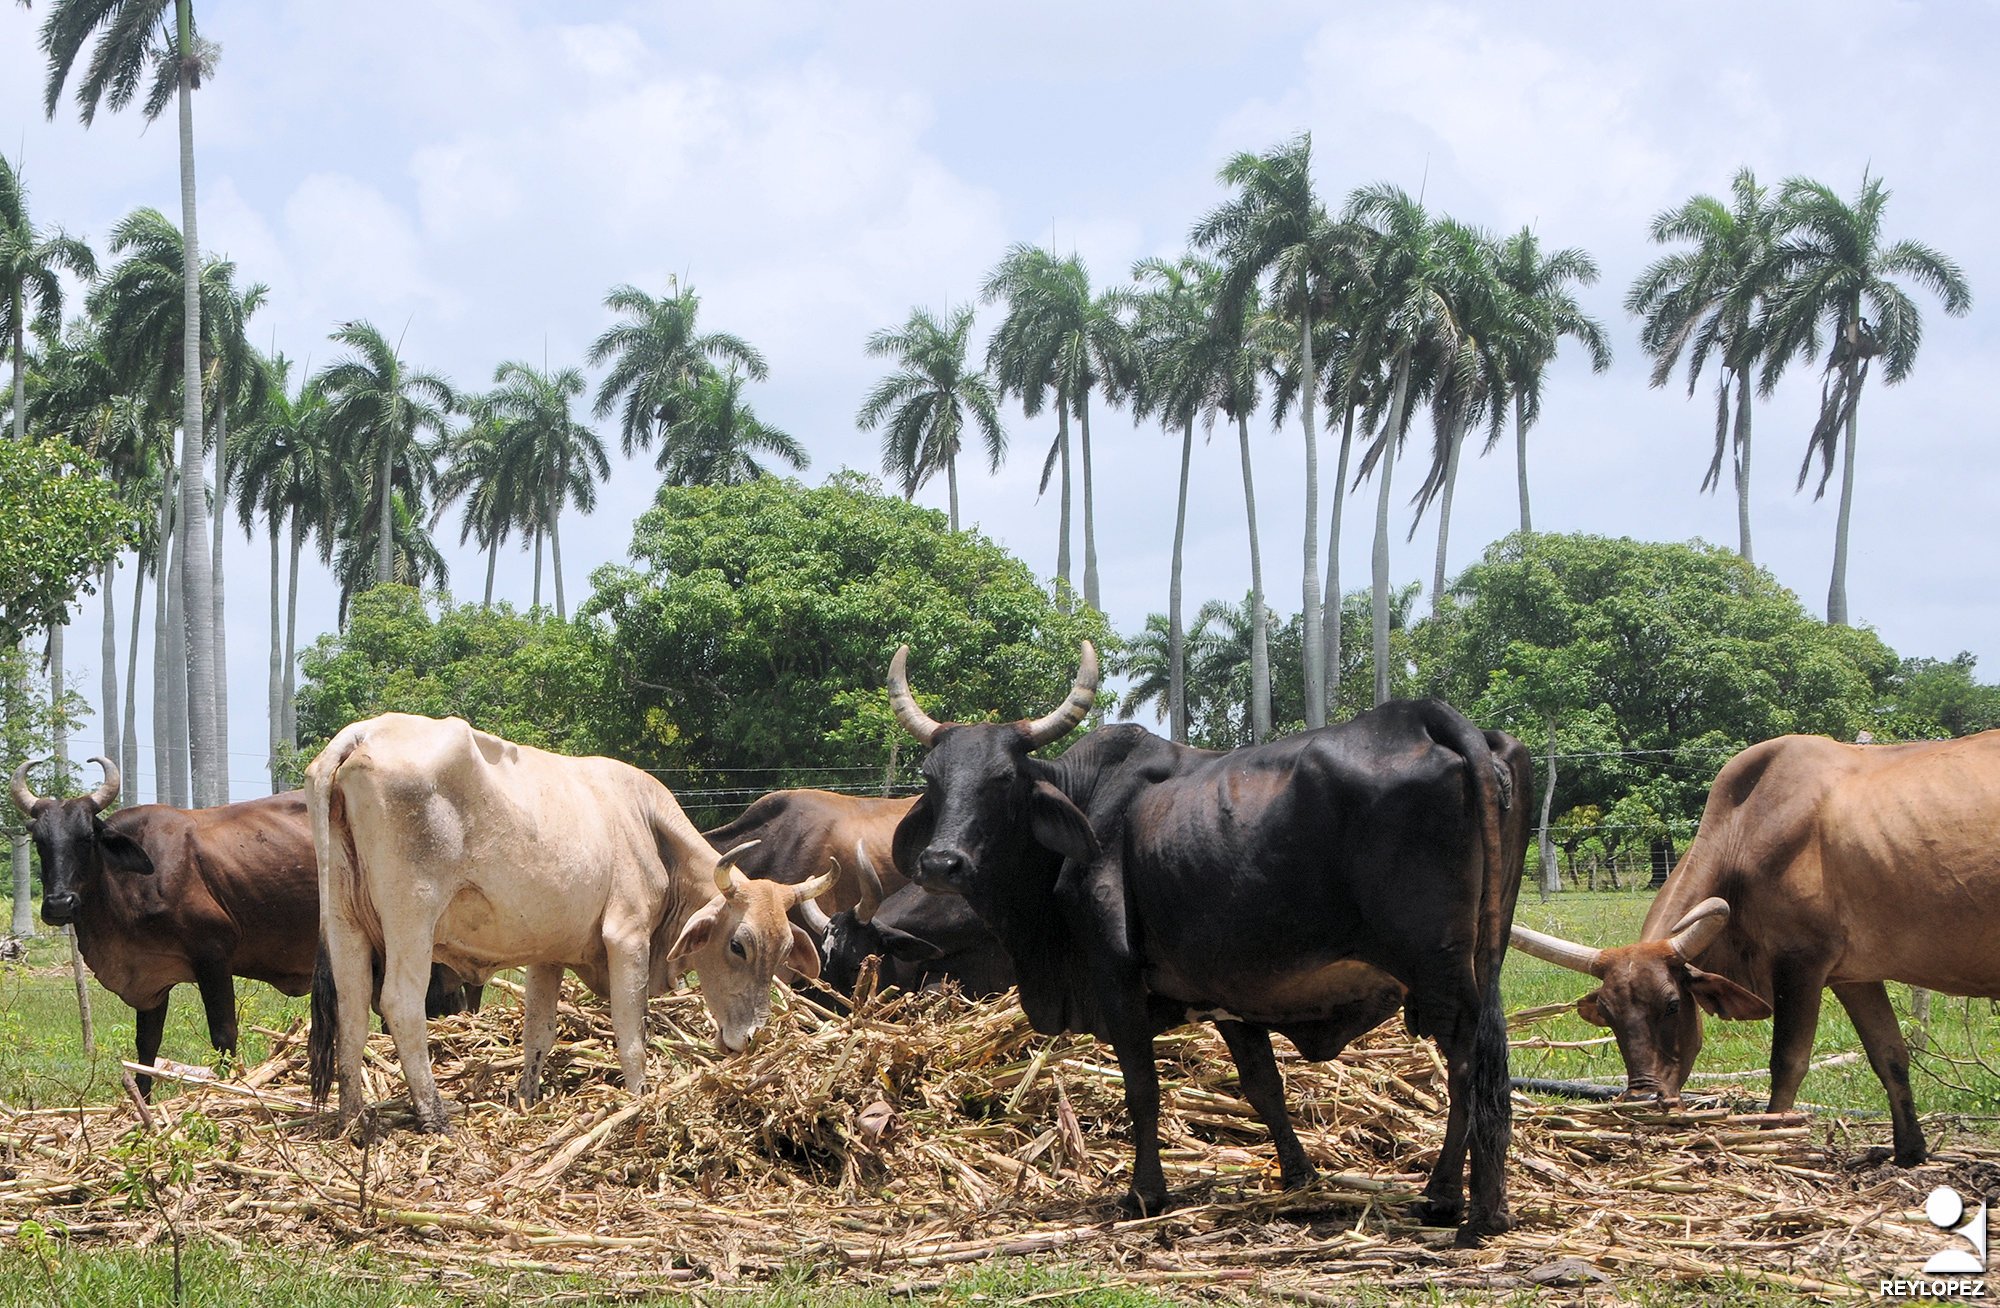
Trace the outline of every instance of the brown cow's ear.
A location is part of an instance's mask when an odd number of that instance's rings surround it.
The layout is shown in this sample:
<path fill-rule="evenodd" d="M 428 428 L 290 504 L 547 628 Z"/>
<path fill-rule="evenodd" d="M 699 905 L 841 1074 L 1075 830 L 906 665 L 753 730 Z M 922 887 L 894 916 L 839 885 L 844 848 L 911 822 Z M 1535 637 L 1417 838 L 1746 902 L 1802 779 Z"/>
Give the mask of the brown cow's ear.
<path fill-rule="evenodd" d="M 1591 992 L 1580 998 L 1576 1004 L 1577 1012 L 1582 1019 L 1591 1024 L 1608 1028 L 1611 1024 L 1601 1006 L 1599 998 L 1603 991 L 1599 989 Z"/>
<path fill-rule="evenodd" d="M 1772 1006 L 1754 993 L 1725 977 L 1688 965 L 1686 969 L 1691 990 L 1703 1010 L 1727 1020 L 1746 1021 L 1772 1017 Z"/>
<path fill-rule="evenodd" d="M 1037 842 L 1077 864 L 1086 865 L 1094 861 L 1099 852 L 1099 845 L 1086 817 L 1065 794 L 1047 781 L 1036 780 L 1030 798 L 1030 828 Z"/>
<path fill-rule="evenodd" d="M 99 832 L 97 842 L 105 868 L 126 874 L 153 875 L 156 867 L 143 846 L 128 836 L 107 828 Z"/>
<path fill-rule="evenodd" d="M 821 961 L 818 950 L 810 934 L 794 924 L 791 928 L 791 946 L 784 960 L 785 965 L 801 976 L 810 979 L 817 979 L 821 974 Z"/>
<path fill-rule="evenodd" d="M 682 929 L 668 956 L 670 962 L 703 949 L 713 938 L 727 906 L 726 897 L 718 895 L 689 919 Z"/>

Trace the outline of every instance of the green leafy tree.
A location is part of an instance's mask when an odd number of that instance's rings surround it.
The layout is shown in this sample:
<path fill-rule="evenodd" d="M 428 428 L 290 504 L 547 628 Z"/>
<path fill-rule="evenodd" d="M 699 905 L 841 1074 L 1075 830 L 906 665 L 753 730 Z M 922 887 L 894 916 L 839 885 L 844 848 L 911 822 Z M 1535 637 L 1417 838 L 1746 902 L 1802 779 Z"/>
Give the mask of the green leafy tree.
<path fill-rule="evenodd" d="M 1728 201 L 1702 193 L 1654 218 L 1650 232 L 1655 243 L 1686 246 L 1646 266 L 1626 297 L 1626 310 L 1642 318 L 1641 345 L 1654 361 L 1650 384 L 1663 387 L 1685 356 L 1689 397 L 1693 396 L 1701 374 L 1711 357 L 1717 365 L 1715 449 L 1701 488 L 1705 492 L 1717 487 L 1725 456 L 1731 455 L 1738 503 L 1739 552 L 1746 561 L 1753 560 L 1749 492 L 1752 443 L 1751 373 L 1765 353 L 1764 311 L 1777 284 L 1776 209 L 1748 167 L 1734 176 Z M 1735 391 L 1734 427 L 1730 424 L 1731 386 Z"/>
<path fill-rule="evenodd" d="M 52 120 L 78 56 L 94 39 L 87 67 L 74 91 L 82 122 L 90 126 L 100 105 L 122 111 L 145 85 L 141 113 L 148 123 L 157 119 L 171 102 L 177 105 L 182 232 L 187 247 L 198 251 L 192 94 L 214 70 L 219 48 L 197 34 L 192 0 L 55 0 L 40 32 L 40 43 L 49 63 L 43 108 Z M 228 799 L 227 746 L 218 719 L 214 688 L 220 683 L 212 573 L 194 549 L 181 550 L 181 566 L 186 614 L 186 677 L 190 698 L 187 713 L 196 802 L 208 806 Z M 208 536 L 208 514 L 202 469 L 204 403 L 200 378 L 203 300 L 199 259 L 188 259 L 182 267 L 182 319 L 191 326 L 181 334 L 182 434 L 179 461 L 179 521 L 186 540 L 201 541 Z"/>
<path fill-rule="evenodd" d="M 1953 259 L 1914 239 L 1886 242 L 1881 221 L 1890 194 L 1879 177 L 1865 177 L 1851 205 L 1823 184 L 1800 177 L 1786 180 L 1778 201 L 1780 285 L 1771 302 L 1762 384 L 1768 390 L 1793 358 L 1813 362 L 1825 351 L 1820 409 L 1798 477 L 1802 489 L 1817 455 L 1822 465 L 1815 498 L 1823 495 L 1837 460 L 1843 472 L 1826 621 L 1843 627 L 1848 621 L 1846 578 L 1860 394 L 1876 357 L 1884 359 L 1884 384 L 1897 384 L 1909 375 L 1922 339 L 1922 317 L 1904 282 L 1936 294 L 1951 317 L 1969 313 L 1973 297 L 1963 272 Z"/>
<path fill-rule="evenodd" d="M 1527 464 L 1527 431 L 1540 417 L 1544 375 L 1564 338 L 1576 339 L 1588 351 L 1593 371 L 1603 372 L 1610 366 L 1612 354 L 1604 325 L 1583 312 L 1571 288 L 1594 285 L 1600 275 L 1595 261 L 1586 251 L 1572 246 L 1546 253 L 1532 227 L 1525 227 L 1506 240 L 1498 251 L 1496 272 L 1525 321 L 1506 337 L 1507 369 L 1512 382 L 1521 532 L 1532 531 Z"/>
<path fill-rule="evenodd" d="M 1977 659 L 1969 652 L 1961 652 L 1952 659 L 1912 658 L 1903 660 L 1895 676 L 1892 689 L 1891 733 L 1897 739 L 1923 739 L 1957 737 L 2000 728 L 2000 686 L 1979 683 L 1975 676 Z"/>
<path fill-rule="evenodd" d="M 77 595 L 93 590 L 91 582 L 103 560 L 113 555 L 134 525 L 129 512 L 94 460 L 59 438 L 0 442 L 0 518 L 8 527 L 0 536 L 0 642 L 14 645 L 30 633 L 61 622 Z"/>
<path fill-rule="evenodd" d="M 599 336 L 586 355 L 590 366 L 610 365 L 594 400 L 598 418 L 619 414 L 622 449 L 628 455 L 648 448 L 672 421 L 680 401 L 721 364 L 761 382 L 769 373 L 762 355 L 741 338 L 727 333 L 703 333 L 697 328 L 700 299 L 692 287 L 682 287 L 677 279 L 670 279 L 667 295 L 658 299 L 631 285 L 613 287 L 603 304 L 624 318 Z"/>
<path fill-rule="evenodd" d="M 999 420 L 994 389 L 983 370 L 967 370 L 967 347 L 975 312 L 970 305 L 950 312 L 943 323 L 926 308 L 914 307 L 904 327 L 873 332 L 866 346 L 871 357 L 895 359 L 897 368 L 871 391 L 857 415 L 857 425 L 868 432 L 883 427 L 881 455 L 884 473 L 901 487 L 906 500 L 941 469 L 946 474 L 949 488 L 949 528 L 960 529 L 957 461 L 969 423 L 983 444 L 990 470 L 997 473 L 1006 452 L 1006 437 Z"/>
<path fill-rule="evenodd" d="M 1116 654 L 1101 616 L 1087 609 L 1067 614 L 1056 608 L 1024 564 L 975 532 L 948 533 L 941 514 L 884 494 L 870 478 L 843 472 L 816 489 L 769 477 L 737 486 L 666 488 L 635 528 L 632 565 L 600 568 L 585 616 L 609 621 L 613 685 L 619 688 L 612 753 L 671 773 L 725 806 L 782 785 L 844 777 L 849 784 L 878 783 L 904 738 L 882 690 L 888 662 L 899 643 L 912 646 L 912 674 L 927 711 L 947 721 L 1033 716 L 1074 677 L 1080 641 L 1090 639 Z"/>

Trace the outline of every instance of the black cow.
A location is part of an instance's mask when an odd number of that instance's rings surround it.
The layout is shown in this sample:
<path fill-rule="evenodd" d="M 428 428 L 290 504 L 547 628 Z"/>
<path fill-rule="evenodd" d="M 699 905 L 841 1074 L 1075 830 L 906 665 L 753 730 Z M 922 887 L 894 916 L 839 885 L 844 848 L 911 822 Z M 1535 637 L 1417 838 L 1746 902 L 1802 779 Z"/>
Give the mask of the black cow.
<path fill-rule="evenodd" d="M 856 846 L 854 863 L 861 896 L 856 907 L 828 916 L 813 903 L 800 905 L 809 929 L 821 937 L 822 982 L 851 997 L 867 956 L 880 957 L 879 983 L 912 992 L 954 984 L 970 998 L 999 996 L 1015 984 L 1014 964 L 995 935 L 961 895 L 931 893 L 907 884 L 883 898 L 880 880 L 863 846 Z"/>
<path fill-rule="evenodd" d="M 1462 1224 L 1460 1243 L 1508 1228 L 1504 1168 L 1511 1127 L 1506 1037 L 1498 984 L 1528 839 L 1525 807 L 1510 804 L 1532 784 L 1525 750 L 1509 736 L 1482 732 L 1442 701 L 1390 702 L 1346 723 L 1223 754 L 1177 746 L 1133 725 L 1095 730 L 1055 762 L 1030 756 L 1083 721 L 1097 686 L 1096 653 L 1086 643 L 1076 683 L 1064 706 L 1035 721 L 954 725 L 932 721 L 909 694 L 902 648 L 888 673 L 891 698 L 902 725 L 930 748 L 923 765 L 927 791 L 896 832 L 896 863 L 922 887 L 959 892 L 995 932 L 1016 964 L 1023 1008 L 1039 1032 L 1089 1031 L 1116 1049 L 1136 1150 L 1129 1207 L 1156 1212 L 1168 1198 L 1158 1156 L 1158 1081 L 1152 1042 L 1158 1033 L 1194 1020 L 1214 1020 L 1238 1067 L 1244 1095 L 1271 1131 L 1286 1186 L 1306 1185 L 1314 1174 L 1288 1118 L 1269 1033 L 1283 1033 L 1307 1059 L 1326 1060 L 1401 1007 L 1411 1032 L 1437 1039 L 1449 1066 L 1450 1106 L 1445 1139 L 1424 1198 L 1426 1220 Z M 1469 1149 L 1472 1185 L 1468 1212 L 1463 1178 Z"/>

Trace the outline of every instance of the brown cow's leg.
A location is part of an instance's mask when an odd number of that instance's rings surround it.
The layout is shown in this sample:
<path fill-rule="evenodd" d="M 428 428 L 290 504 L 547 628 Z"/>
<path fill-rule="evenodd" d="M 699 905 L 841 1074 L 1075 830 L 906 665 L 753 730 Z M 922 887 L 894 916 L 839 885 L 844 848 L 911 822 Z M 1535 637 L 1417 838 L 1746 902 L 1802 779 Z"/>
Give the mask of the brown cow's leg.
<path fill-rule="evenodd" d="M 1781 966 L 1774 974 L 1773 1046 L 1771 1062 L 1772 1086 L 1767 1111 L 1788 1111 L 1794 1103 L 1808 1066 L 1823 995 L 1824 976 L 1817 972 L 1806 975 Z"/>
<path fill-rule="evenodd" d="M 1216 1028 L 1223 1036 L 1237 1067 L 1244 1097 L 1258 1113 L 1271 1134 L 1280 1165 L 1283 1186 L 1292 1190 L 1310 1184 L 1317 1174 L 1299 1142 L 1287 1109 L 1283 1079 L 1275 1061 L 1268 1030 L 1231 1021 L 1216 1021 Z"/>
<path fill-rule="evenodd" d="M 195 969 L 198 988 L 204 1007 L 211 1046 L 224 1053 L 235 1054 L 238 1042 L 238 1026 L 233 979 L 226 963 L 212 962 L 197 962 Z"/>
<path fill-rule="evenodd" d="M 559 990 L 563 969 L 560 964 L 541 964 L 527 968 L 523 1007 L 523 1070 L 518 1084 L 517 1097 L 523 1107 L 532 1106 L 538 1098 L 542 1070 L 555 1036 Z"/>
<path fill-rule="evenodd" d="M 137 1034 L 136 1043 L 137 1061 L 148 1066 L 155 1064 L 160 1050 L 169 1001 L 164 997 L 156 1007 L 146 1010 L 135 1010 Z M 154 1078 L 142 1073 L 135 1077 L 141 1097 L 149 1099 Z"/>
<path fill-rule="evenodd" d="M 1893 1125 L 1894 1159 L 1899 1166 L 1914 1167 L 1926 1161 L 1927 1147 L 1918 1119 L 1909 1080 L 1909 1049 L 1883 982 L 1837 984 L 1832 990 L 1850 1016 L 1868 1054 L 1872 1066 L 1884 1086 L 1890 1106 Z"/>

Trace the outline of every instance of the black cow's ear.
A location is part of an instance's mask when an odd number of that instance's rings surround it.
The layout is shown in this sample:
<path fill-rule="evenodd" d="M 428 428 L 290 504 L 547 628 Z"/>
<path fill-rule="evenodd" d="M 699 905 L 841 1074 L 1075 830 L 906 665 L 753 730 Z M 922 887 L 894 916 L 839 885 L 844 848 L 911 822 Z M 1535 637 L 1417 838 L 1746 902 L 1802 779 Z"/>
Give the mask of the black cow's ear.
<path fill-rule="evenodd" d="M 1078 864 L 1087 864 L 1095 860 L 1099 852 L 1099 845 L 1086 817 L 1066 795 L 1047 781 L 1037 780 L 1030 795 L 1030 829 L 1038 843 Z"/>
<path fill-rule="evenodd" d="M 935 817 L 927 794 L 921 796 L 897 826 L 892 839 L 892 858 L 897 870 L 907 880 L 915 881 L 919 855 L 931 844 L 935 827 Z"/>
<path fill-rule="evenodd" d="M 915 964 L 933 961 L 943 956 L 943 950 L 933 943 L 892 927 L 879 927 L 878 932 L 884 947 L 891 956 L 899 960 Z"/>
<path fill-rule="evenodd" d="M 1602 1027 L 1610 1027 L 1611 1023 L 1602 1009 L 1599 998 L 1602 993 L 1601 989 L 1589 993 L 1579 999 L 1575 1006 L 1580 1017 L 1588 1023 Z"/>
<path fill-rule="evenodd" d="M 1691 990 L 1700 1006 L 1708 1012 L 1727 1020 L 1748 1021 L 1772 1017 L 1772 1006 L 1752 992 L 1725 977 L 1688 965 L 1686 969 Z"/>
<path fill-rule="evenodd" d="M 152 875 L 156 868 L 143 846 L 128 836 L 108 828 L 100 832 L 97 843 L 101 852 L 103 864 L 107 869 L 128 874 Z"/>

